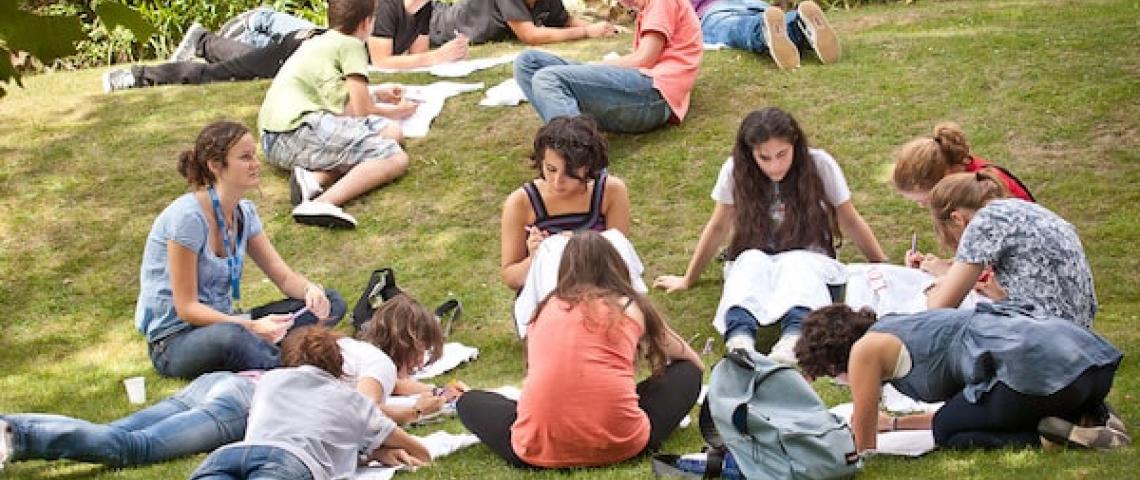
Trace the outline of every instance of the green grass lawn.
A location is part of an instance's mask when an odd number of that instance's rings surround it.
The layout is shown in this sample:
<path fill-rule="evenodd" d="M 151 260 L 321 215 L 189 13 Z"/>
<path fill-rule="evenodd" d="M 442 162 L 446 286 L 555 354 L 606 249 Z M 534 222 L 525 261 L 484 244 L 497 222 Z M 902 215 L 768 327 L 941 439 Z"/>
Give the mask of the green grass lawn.
<path fill-rule="evenodd" d="M 633 203 L 632 237 L 647 267 L 646 277 L 682 272 L 713 204 L 708 195 L 745 112 L 773 104 L 795 113 L 814 144 L 830 151 L 843 166 L 858 206 L 893 259 L 898 262 L 916 230 L 923 250 L 936 248 L 927 214 L 894 192 L 886 180 L 893 148 L 947 118 L 962 123 L 976 152 L 1018 173 L 1042 203 L 1077 225 L 1093 267 L 1101 309 L 1094 327 L 1127 353 L 1110 398 L 1127 422 L 1140 426 L 1137 314 L 1140 261 L 1131 250 L 1140 235 L 1140 50 L 1136 38 L 1140 4 L 1132 0 L 1064 2 L 1023 0 L 937 2 L 869 7 L 829 14 L 844 43 L 844 60 L 828 67 L 809 57 L 798 72 L 780 72 L 768 58 L 732 50 L 707 53 L 686 123 L 639 136 L 611 135 L 611 172 L 627 180 Z M 29 77 L 0 104 L 0 412 L 54 412 L 104 422 L 131 413 L 120 380 L 132 375 L 146 375 L 150 401 L 177 391 L 185 382 L 158 378 L 148 361 L 145 343 L 132 324 L 143 241 L 155 216 L 187 187 L 175 169 L 176 156 L 208 121 L 232 117 L 253 127 L 267 81 L 160 88 L 101 94 L 99 69 Z M 406 177 L 346 207 L 361 223 L 356 231 L 328 231 L 292 223 L 285 174 L 266 167 L 260 192 L 251 195 L 277 248 L 293 267 L 354 300 L 372 268 L 394 266 L 401 285 L 432 306 L 453 294 L 462 299 L 466 312 L 452 337 L 482 349 L 480 358 L 456 374 L 477 388 L 519 383 L 522 377 L 521 350 L 509 317 L 513 294 L 498 281 L 498 223 L 502 199 L 533 175 L 523 161 L 540 122 L 531 108 L 478 108 L 479 93 L 452 98 L 427 138 L 408 143 L 413 166 Z M 919 459 L 873 458 L 866 467 L 866 478 L 1135 478 L 1140 463 L 1134 447 L 1111 453 L 1012 451 L 931 454 Z M 509 469 L 481 445 L 457 453 L 409 478 L 644 478 L 651 474 L 643 458 L 606 469 L 540 474 Z M 7 466 L 6 478 L 184 478 L 204 456 L 152 466 L 119 470 L 69 462 L 23 462 Z M 684 337 L 715 335 L 710 323 L 721 288 L 720 270 L 713 265 L 694 289 L 674 295 L 652 294 Z M 585 60 L 628 47 L 630 36 L 569 44 L 550 49 Z M 243 286 L 249 306 L 278 298 L 278 293 L 256 268 L 248 268 Z M 692 427 L 675 433 L 664 447 L 668 452 L 696 451 L 702 443 Z M 505 65 L 471 76 L 492 86 L 511 75 Z M 847 394 L 821 380 L 817 385 L 830 404 L 848 400 Z M 500 44 L 473 48 L 475 57 L 519 48 Z M 413 75 L 382 79 L 414 84 L 434 81 L 429 76 Z M 858 260 L 850 246 L 840 256 Z M 454 420 L 441 427 L 461 432 Z"/>

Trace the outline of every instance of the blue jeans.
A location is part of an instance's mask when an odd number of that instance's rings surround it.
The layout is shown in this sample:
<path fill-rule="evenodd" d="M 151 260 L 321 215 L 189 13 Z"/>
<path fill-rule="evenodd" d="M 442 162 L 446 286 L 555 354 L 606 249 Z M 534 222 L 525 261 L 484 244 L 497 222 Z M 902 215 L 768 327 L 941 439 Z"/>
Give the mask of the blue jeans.
<path fill-rule="evenodd" d="M 281 41 L 283 37 L 298 30 L 305 30 L 317 28 L 314 24 L 306 20 L 284 13 L 278 12 L 269 7 L 258 7 L 250 12 L 250 16 L 246 21 L 248 27 L 237 40 L 254 47 L 261 48 Z"/>
<path fill-rule="evenodd" d="M 39 459 L 46 460 L 67 459 L 119 467 L 156 463 L 179 457 L 210 451 L 222 445 L 240 440 L 244 436 L 247 417 L 254 386 L 249 379 L 227 372 L 218 372 L 200 377 L 176 394 L 131 415 L 108 424 L 98 424 L 58 415 L 36 414 L 13 414 L 0 417 L 12 427 L 13 460 Z"/>
<path fill-rule="evenodd" d="M 701 18 L 701 28 L 704 42 L 712 44 L 719 43 L 735 48 L 760 53 L 766 52 L 768 47 L 764 37 L 765 26 L 763 20 L 763 11 L 770 7 L 767 3 L 757 0 L 719 0 L 708 8 Z M 785 14 L 788 34 L 793 43 L 803 48 L 810 48 L 797 21 L 798 11 L 792 10 Z"/>
<path fill-rule="evenodd" d="M 263 479 L 286 480 L 313 480 L 313 475 L 304 462 L 291 453 L 281 448 L 261 445 L 240 445 L 219 450 L 210 454 L 189 478 L 193 480 L 220 480 L 239 479 L 254 480 Z"/>
<path fill-rule="evenodd" d="M 649 131 L 664 125 L 672 115 L 671 107 L 653 86 L 653 80 L 636 69 L 612 66 L 578 64 L 548 53 L 528 49 L 518 56 L 514 63 L 515 78 L 528 100 L 534 107 L 544 123 L 561 116 L 576 116 L 583 113 L 591 115 L 603 130 L 626 133 L 640 133 Z"/>
<path fill-rule="evenodd" d="M 737 306 L 732 306 L 726 313 L 725 319 L 726 325 L 724 338 L 727 339 L 740 334 L 755 338 L 758 331 L 758 321 L 744 308 Z M 780 319 L 781 335 L 800 334 L 802 330 L 802 323 L 811 310 L 802 306 L 795 306 L 788 310 Z"/>
<path fill-rule="evenodd" d="M 209 372 L 220 371 L 265 370 L 277 367 L 279 363 L 279 349 L 236 323 L 217 323 L 202 327 L 198 327 L 176 333 L 149 345 L 149 354 L 156 371 L 165 376 L 192 379 Z M 284 314 L 296 311 L 304 306 L 304 301 L 296 299 L 286 299 L 252 309 L 250 315 L 255 319 L 271 314 Z M 328 289 L 326 295 L 330 304 L 330 317 L 322 324 L 333 327 L 344 315 L 347 308 L 346 302 L 336 290 Z M 292 329 L 319 323 L 317 317 L 309 312 L 295 319 Z"/>

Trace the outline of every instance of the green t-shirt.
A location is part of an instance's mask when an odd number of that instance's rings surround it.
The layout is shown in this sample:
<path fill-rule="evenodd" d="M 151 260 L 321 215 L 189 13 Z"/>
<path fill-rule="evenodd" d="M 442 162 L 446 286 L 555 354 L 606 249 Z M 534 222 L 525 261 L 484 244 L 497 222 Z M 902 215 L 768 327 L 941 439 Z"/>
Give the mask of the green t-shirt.
<path fill-rule="evenodd" d="M 368 78 L 368 55 L 364 42 L 357 38 L 345 35 L 335 30 L 328 31 L 304 42 L 284 64 L 268 89 L 259 114 L 259 128 L 264 131 L 275 132 L 286 132 L 296 129 L 304 115 L 311 112 L 324 111 L 339 115 L 344 111 L 348 98 L 346 76 L 359 75 Z"/>

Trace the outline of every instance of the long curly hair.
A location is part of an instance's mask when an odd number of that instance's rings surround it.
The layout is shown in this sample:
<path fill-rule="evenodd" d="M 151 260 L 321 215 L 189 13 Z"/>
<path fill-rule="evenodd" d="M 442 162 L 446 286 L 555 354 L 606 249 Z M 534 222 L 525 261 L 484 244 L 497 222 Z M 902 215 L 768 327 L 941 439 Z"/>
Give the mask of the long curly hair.
<path fill-rule="evenodd" d="M 733 150 L 733 169 L 735 212 L 734 233 L 728 249 L 729 258 L 734 259 L 745 250 L 758 249 L 770 254 L 818 246 L 833 258 L 841 239 L 835 207 L 828 200 L 816 164 L 810 156 L 807 137 L 796 121 L 789 113 L 774 107 L 768 107 L 748 114 L 742 121 Z M 753 153 L 755 147 L 772 139 L 784 140 L 793 145 L 793 158 L 789 171 L 780 182 L 773 181 L 761 170 Z M 786 214 L 782 222 L 775 227 L 770 211 L 776 199 L 777 188 L 784 202 Z"/>
<path fill-rule="evenodd" d="M 312 365 L 324 370 L 333 376 L 339 378 L 344 376 L 343 367 L 344 360 L 338 342 L 342 335 L 325 327 L 317 326 L 308 326 L 300 328 L 286 337 L 282 343 L 280 359 L 282 366 L 293 367 L 304 365 Z"/>
<path fill-rule="evenodd" d="M 623 317 L 625 305 L 618 302 L 624 298 L 631 299 L 643 313 L 645 325 L 644 341 L 639 346 L 639 353 L 647 359 L 654 375 L 659 375 L 664 369 L 668 360 L 664 348 L 667 328 L 666 319 L 646 296 L 636 291 L 630 282 L 630 274 L 620 254 L 600 233 L 587 230 L 575 234 L 569 241 L 563 253 L 555 289 L 539 303 L 530 322 L 533 323 L 542 312 L 551 298 L 557 297 L 573 308 L 579 305 L 586 307 L 585 323 L 589 326 L 600 325 L 608 330 Z M 590 305 L 595 299 L 602 299 L 609 308 L 603 319 Z"/>
<path fill-rule="evenodd" d="M 356 335 L 356 339 L 372 344 L 387 354 L 393 361 L 401 372 L 410 373 L 421 367 L 436 362 L 443 354 L 443 333 L 438 321 L 433 314 L 406 293 L 401 292 L 385 301 L 361 327 Z M 426 351 L 428 356 L 426 363 L 424 357 Z"/>
<path fill-rule="evenodd" d="M 849 355 L 853 344 L 862 337 L 876 321 L 875 312 L 865 307 L 856 312 L 848 306 L 840 303 L 815 310 L 806 317 L 802 325 L 801 336 L 793 350 L 802 371 L 811 377 L 832 376 L 847 372 Z"/>

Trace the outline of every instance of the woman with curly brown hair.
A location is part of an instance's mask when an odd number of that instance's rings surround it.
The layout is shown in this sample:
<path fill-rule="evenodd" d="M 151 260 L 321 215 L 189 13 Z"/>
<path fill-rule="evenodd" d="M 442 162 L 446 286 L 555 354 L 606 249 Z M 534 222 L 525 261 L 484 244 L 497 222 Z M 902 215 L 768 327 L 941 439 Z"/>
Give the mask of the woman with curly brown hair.
<path fill-rule="evenodd" d="M 825 307 L 808 314 L 795 350 L 802 370 L 811 377 L 848 375 L 854 406 L 851 421 L 857 447 L 861 452 L 876 448 L 876 430 L 932 428 L 936 444 L 947 448 L 993 448 L 1042 445 L 1042 440 L 1096 449 L 1116 448 L 1130 443 L 1123 424 L 1104 404 L 1123 354 L 1097 334 L 1057 317 L 1030 316 L 1027 311 L 1005 304 L 979 304 L 976 310 L 942 309 L 904 315 L 887 315 L 876 321 L 875 312 L 865 309 L 857 312 L 842 304 Z M 933 416 L 927 415 L 890 419 L 878 413 L 882 384 L 888 382 L 904 394 L 928 402 L 946 402 Z"/>
<path fill-rule="evenodd" d="M 692 287 L 722 243 L 733 232 L 728 247 L 724 289 L 713 325 L 725 335 L 726 347 L 753 349 L 758 326 L 781 322 L 782 336 L 770 353 L 773 359 L 785 363 L 796 363 L 793 351 L 799 324 L 806 312 L 832 302 L 827 284 L 845 283 L 844 267 L 836 261 L 836 248 L 840 243 L 840 230 L 851 238 L 870 262 L 884 262 L 888 260 L 869 226 L 855 208 L 844 176 L 836 160 L 824 150 L 810 148 L 805 134 L 790 113 L 771 107 L 750 113 L 741 123 L 732 156 L 722 166 L 711 196 L 716 203 L 711 217 L 703 230 L 684 276 L 663 275 L 653 284 L 670 292 Z"/>

